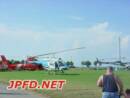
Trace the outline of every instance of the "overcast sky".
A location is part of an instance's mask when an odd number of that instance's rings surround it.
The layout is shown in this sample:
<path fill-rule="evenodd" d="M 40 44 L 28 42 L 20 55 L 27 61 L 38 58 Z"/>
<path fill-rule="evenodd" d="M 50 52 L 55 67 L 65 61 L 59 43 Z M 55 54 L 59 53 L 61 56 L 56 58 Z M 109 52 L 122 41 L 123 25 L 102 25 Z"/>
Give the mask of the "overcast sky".
<path fill-rule="evenodd" d="M 4 54 L 9 58 L 19 58 L 23 59 L 26 55 L 32 55 L 43 54 L 49 52 L 57 51 L 65 49 L 80 47 L 85 46 L 86 49 L 78 51 L 66 53 L 61 54 L 57 56 L 67 59 L 75 60 L 78 62 L 82 60 L 86 60 L 89 59 L 93 60 L 97 57 L 102 58 L 112 58 L 118 57 L 118 37 L 121 36 L 122 56 L 130 57 L 130 5 L 130 0 L 0 0 L 0 54 Z"/>

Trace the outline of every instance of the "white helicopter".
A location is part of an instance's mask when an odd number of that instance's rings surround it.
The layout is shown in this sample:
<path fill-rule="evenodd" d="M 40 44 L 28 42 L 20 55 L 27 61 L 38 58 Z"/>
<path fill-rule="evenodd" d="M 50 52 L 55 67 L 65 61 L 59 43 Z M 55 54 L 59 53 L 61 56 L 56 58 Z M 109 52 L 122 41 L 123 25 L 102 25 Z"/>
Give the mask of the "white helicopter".
<path fill-rule="evenodd" d="M 40 63 L 43 68 L 44 69 L 49 71 L 53 70 L 56 71 L 60 71 L 64 72 L 64 70 L 66 70 L 70 67 L 60 58 L 56 58 L 55 55 L 61 53 L 73 51 L 84 49 L 86 48 L 85 47 L 81 47 L 77 48 L 69 49 L 53 52 L 52 52 L 45 54 L 33 56 L 27 58 L 27 62 L 29 62 L 34 63 L 39 65 Z"/>
<path fill-rule="evenodd" d="M 107 60 L 107 61 L 104 59 L 99 59 L 97 58 L 95 62 L 97 63 L 95 63 L 97 67 L 99 67 L 103 64 L 114 65 L 112 66 L 116 69 L 114 70 L 118 70 L 118 68 L 120 68 L 130 70 L 130 60 L 129 62 L 128 58 L 124 57 L 121 56 L 121 40 L 119 36 L 119 52 L 118 50 L 119 54 L 118 53 L 119 57 L 117 58 L 107 58 L 105 59 L 110 59 L 110 61 Z M 117 60 L 114 60 L 115 59 Z"/>

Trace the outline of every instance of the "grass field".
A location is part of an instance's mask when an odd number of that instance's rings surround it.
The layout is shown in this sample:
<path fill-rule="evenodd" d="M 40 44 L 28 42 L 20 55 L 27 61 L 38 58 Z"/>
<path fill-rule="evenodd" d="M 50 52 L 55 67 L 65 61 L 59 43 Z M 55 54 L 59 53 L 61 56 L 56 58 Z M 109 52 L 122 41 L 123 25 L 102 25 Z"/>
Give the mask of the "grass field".
<path fill-rule="evenodd" d="M 65 74 L 53 75 L 55 74 L 49 75 L 47 72 L 43 71 L 20 71 L 4 72 L 0 72 L 0 80 L 9 81 L 7 80 L 14 79 L 35 79 L 39 81 L 40 82 L 45 79 L 63 79 L 67 80 L 67 84 L 64 87 L 62 91 L 41 91 L 39 90 L 38 92 L 49 97 L 50 98 L 100 98 L 101 96 L 101 89 L 96 86 L 96 82 L 99 76 L 105 72 L 104 70 L 97 70 L 79 69 L 72 69 L 67 71 L 66 70 Z M 123 81 L 125 88 L 130 88 L 130 71 L 117 71 L 116 73 L 120 76 Z"/>

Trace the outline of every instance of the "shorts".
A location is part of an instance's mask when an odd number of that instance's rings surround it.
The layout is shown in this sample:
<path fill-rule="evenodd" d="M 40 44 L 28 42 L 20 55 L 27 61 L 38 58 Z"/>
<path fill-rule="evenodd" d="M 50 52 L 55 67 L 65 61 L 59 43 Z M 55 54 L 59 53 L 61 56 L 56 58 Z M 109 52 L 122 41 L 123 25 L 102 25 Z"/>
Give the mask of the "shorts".
<path fill-rule="evenodd" d="M 102 94 L 102 98 L 120 98 L 119 94 L 116 92 L 103 92 Z"/>

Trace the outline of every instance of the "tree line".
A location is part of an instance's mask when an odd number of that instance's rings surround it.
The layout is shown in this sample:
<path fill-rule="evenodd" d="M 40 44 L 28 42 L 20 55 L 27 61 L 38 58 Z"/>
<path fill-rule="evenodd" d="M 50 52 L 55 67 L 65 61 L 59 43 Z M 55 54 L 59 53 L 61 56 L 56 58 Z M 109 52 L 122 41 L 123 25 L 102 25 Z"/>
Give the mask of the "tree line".
<path fill-rule="evenodd" d="M 83 60 L 85 61 L 81 61 L 81 65 L 86 66 L 88 69 L 93 63 L 96 67 L 98 63 L 98 61 L 91 62 L 90 60 Z M 67 61 L 66 64 L 71 68 L 75 68 L 74 62 L 72 61 Z"/>

